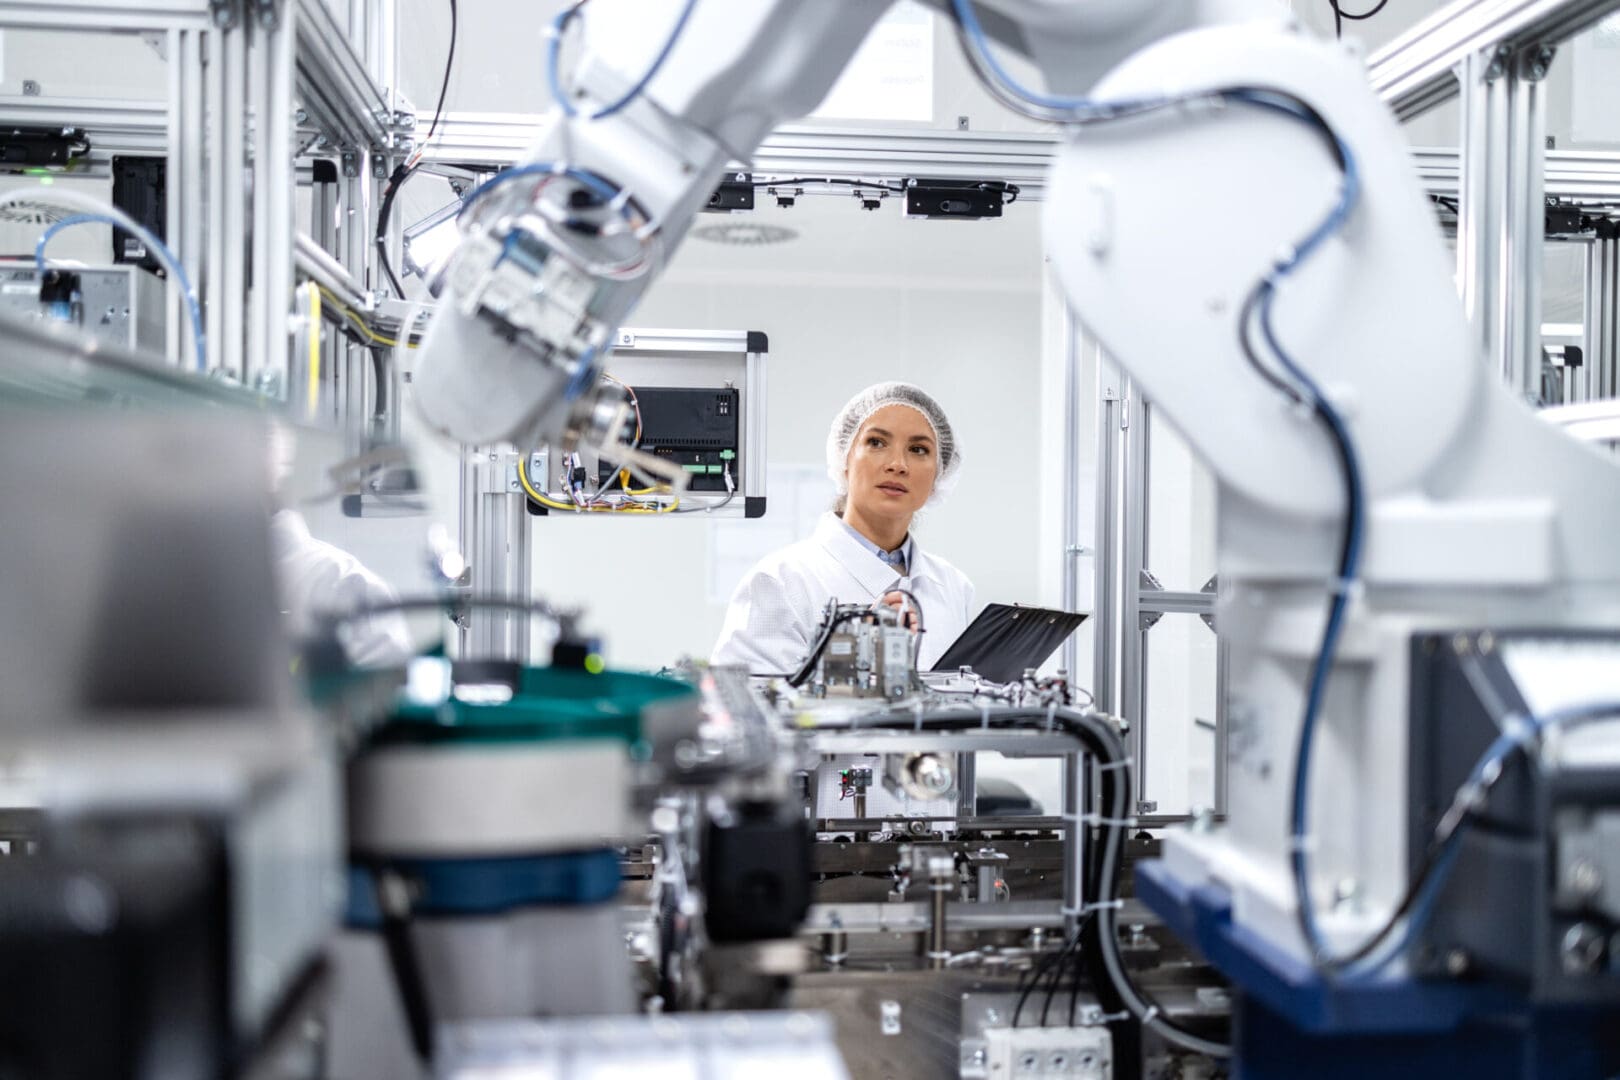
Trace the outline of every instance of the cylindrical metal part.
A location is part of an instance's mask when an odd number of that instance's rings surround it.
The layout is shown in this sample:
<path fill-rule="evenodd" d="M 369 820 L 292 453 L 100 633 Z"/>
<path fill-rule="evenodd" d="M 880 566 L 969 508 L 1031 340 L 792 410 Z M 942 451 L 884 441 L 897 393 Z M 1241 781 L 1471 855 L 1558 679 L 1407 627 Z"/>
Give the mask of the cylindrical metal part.
<path fill-rule="evenodd" d="M 842 966 L 848 955 L 848 934 L 842 931 L 833 931 L 822 935 L 823 959 L 828 967 L 837 968 Z"/>
<path fill-rule="evenodd" d="M 946 905 L 953 883 L 951 878 L 936 878 L 930 878 L 929 886 L 931 906 L 928 930 L 926 937 L 926 953 L 930 968 L 937 970 L 944 969 L 950 955 L 946 943 L 947 924 L 946 917 Z"/>
<path fill-rule="evenodd" d="M 962 820 L 967 820 L 977 817 L 976 775 L 976 752 L 962 752 L 957 755 L 957 817 Z"/>

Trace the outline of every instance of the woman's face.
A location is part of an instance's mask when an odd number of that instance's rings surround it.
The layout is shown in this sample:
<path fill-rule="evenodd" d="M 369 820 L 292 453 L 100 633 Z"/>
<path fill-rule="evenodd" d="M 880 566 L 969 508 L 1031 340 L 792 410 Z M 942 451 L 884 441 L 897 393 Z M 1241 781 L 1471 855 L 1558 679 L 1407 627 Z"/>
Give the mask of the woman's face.
<path fill-rule="evenodd" d="M 850 506 L 863 516 L 888 519 L 909 518 L 924 505 L 933 489 L 938 470 L 938 450 L 932 428 L 922 414 L 906 405 L 888 405 L 874 412 L 859 429 L 846 462 Z"/>

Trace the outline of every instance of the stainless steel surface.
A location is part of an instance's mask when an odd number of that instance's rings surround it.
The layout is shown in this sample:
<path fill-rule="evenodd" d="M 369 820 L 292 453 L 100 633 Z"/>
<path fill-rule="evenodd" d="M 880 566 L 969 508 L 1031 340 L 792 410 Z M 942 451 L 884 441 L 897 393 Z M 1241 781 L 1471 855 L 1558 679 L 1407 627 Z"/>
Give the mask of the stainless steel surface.
<path fill-rule="evenodd" d="M 920 934 L 930 925 L 927 901 L 908 901 L 812 904 L 801 931 L 801 936 L 812 936 L 837 930 L 853 935 L 872 934 Z M 1054 901 L 1022 901 L 1016 900 L 984 905 L 975 901 L 949 901 L 945 908 L 951 934 L 963 931 L 1023 930 L 1035 927 L 1054 929 L 1064 925 L 1060 904 Z M 1137 924 L 1157 925 L 1158 919 L 1138 901 L 1128 899 L 1118 918 L 1121 925 Z"/>
<path fill-rule="evenodd" d="M 954 972 L 893 972 L 849 970 L 810 974 L 796 978 L 788 998 L 789 1007 L 824 1011 L 835 1025 L 837 1044 L 854 1080 L 935 1080 L 956 1075 L 958 1063 L 958 1034 L 962 994 L 977 981 Z"/>
<path fill-rule="evenodd" d="M 855 728 L 847 731 L 820 730 L 806 735 L 805 742 L 810 749 L 824 754 L 895 753 L 932 751 L 946 753 L 993 750 L 1012 756 L 1057 756 L 1071 751 L 1076 744 L 1075 740 L 1059 731 L 1047 732 L 1035 730 L 966 730 L 950 732 L 927 731 L 911 732 Z M 964 710 L 963 717 L 970 720 L 979 714 L 976 710 Z"/>
<path fill-rule="evenodd" d="M 811 1011 L 679 1014 L 646 1017 L 626 1016 L 537 1021 L 529 1020 L 467 1022 L 445 1028 L 433 1074 L 440 1080 L 530 1076 L 559 1080 L 587 1080 L 609 1076 L 679 1076 L 696 1080 L 793 1075 L 842 1080 L 849 1076 L 835 1046 L 833 1026 L 828 1017 Z"/>

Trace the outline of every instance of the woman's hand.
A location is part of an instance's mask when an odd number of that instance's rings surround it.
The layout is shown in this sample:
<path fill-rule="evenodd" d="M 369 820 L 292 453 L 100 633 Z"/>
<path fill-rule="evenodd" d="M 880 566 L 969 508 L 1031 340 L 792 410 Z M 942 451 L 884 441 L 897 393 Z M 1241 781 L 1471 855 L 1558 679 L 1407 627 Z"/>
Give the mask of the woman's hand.
<path fill-rule="evenodd" d="M 901 615 L 901 624 L 915 633 L 917 626 L 916 613 L 903 594 L 897 591 L 886 593 L 877 603 L 894 608 Z"/>

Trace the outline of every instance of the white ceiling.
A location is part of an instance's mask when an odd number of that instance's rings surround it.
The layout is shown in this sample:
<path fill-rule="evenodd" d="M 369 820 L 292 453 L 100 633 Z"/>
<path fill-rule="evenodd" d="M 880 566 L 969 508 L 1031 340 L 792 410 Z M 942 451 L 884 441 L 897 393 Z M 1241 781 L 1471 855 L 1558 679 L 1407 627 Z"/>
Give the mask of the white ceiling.
<path fill-rule="evenodd" d="M 766 224 L 793 229 L 798 236 L 784 243 L 749 246 L 722 244 L 689 236 L 670 264 L 667 275 L 694 278 L 764 271 L 869 279 L 873 276 L 987 281 L 999 288 L 1040 288 L 1042 260 L 1038 203 L 1013 203 L 1000 219 L 968 220 L 907 219 L 902 215 L 900 198 L 888 198 L 876 211 L 868 211 L 851 195 L 806 195 L 789 208 L 779 208 L 771 197 L 761 191 L 755 211 L 730 214 L 701 214 L 692 228 L 731 223 Z"/>

